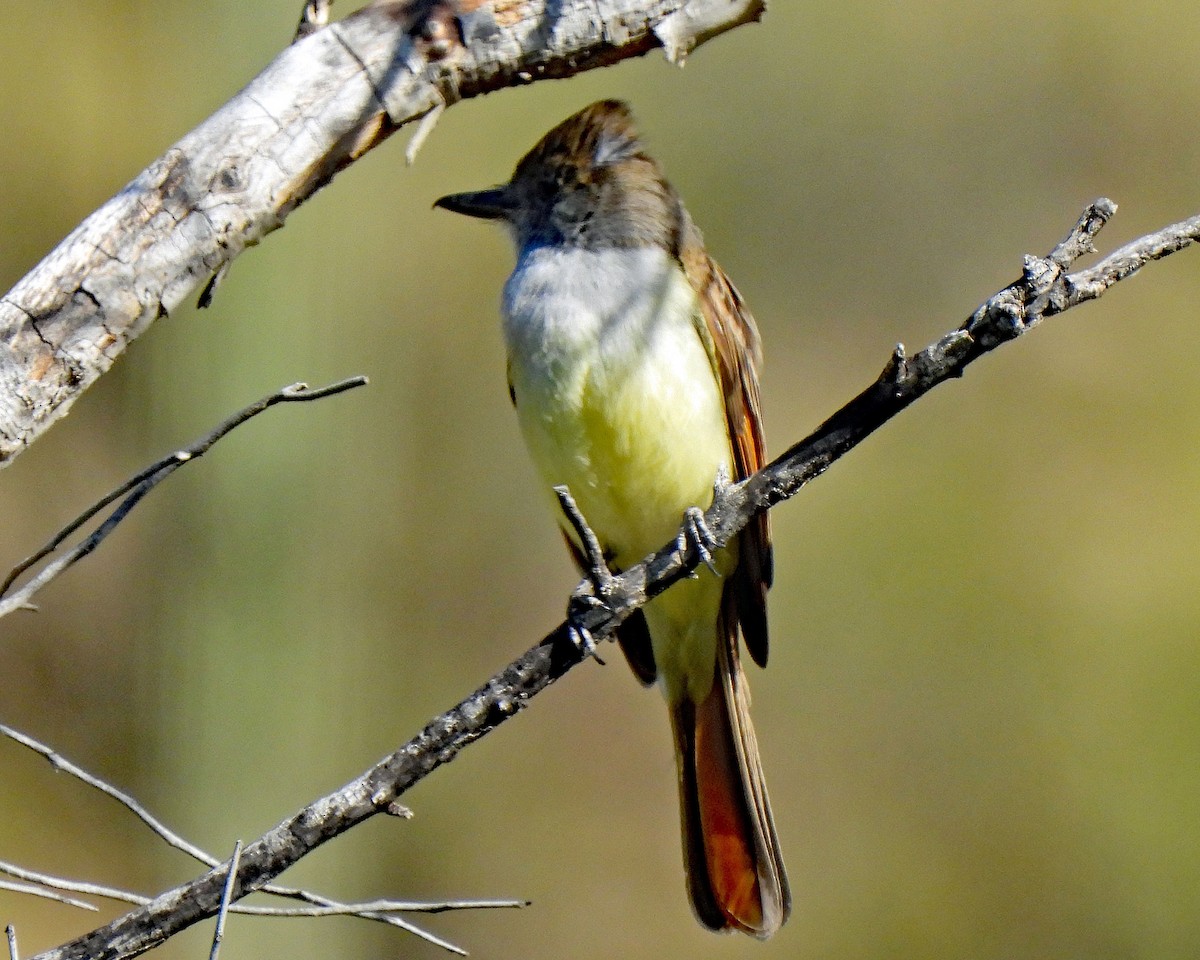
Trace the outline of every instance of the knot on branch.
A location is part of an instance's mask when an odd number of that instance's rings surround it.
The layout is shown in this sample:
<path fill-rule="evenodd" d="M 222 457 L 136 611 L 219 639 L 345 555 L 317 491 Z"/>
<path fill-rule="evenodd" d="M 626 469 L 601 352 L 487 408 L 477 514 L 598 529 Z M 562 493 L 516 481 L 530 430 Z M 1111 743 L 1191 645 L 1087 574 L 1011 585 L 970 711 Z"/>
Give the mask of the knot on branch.
<path fill-rule="evenodd" d="M 1041 258 L 1027 255 L 1024 259 L 1023 277 L 1022 282 L 1025 289 L 1026 308 L 1023 325 L 1025 329 L 1036 324 L 1046 313 L 1057 313 L 1063 309 L 1069 298 L 1069 282 L 1065 267 L 1055 257 Z"/>
<path fill-rule="evenodd" d="M 889 387 L 898 391 L 903 385 L 910 375 L 910 368 L 905 346 L 902 342 L 898 342 L 895 347 L 877 382 L 881 386 Z"/>
<path fill-rule="evenodd" d="M 984 351 L 992 349 L 999 344 L 1017 338 L 1027 329 L 1026 316 L 1027 294 L 1023 282 L 1017 282 L 996 294 L 975 311 L 961 329 L 981 345 Z"/>

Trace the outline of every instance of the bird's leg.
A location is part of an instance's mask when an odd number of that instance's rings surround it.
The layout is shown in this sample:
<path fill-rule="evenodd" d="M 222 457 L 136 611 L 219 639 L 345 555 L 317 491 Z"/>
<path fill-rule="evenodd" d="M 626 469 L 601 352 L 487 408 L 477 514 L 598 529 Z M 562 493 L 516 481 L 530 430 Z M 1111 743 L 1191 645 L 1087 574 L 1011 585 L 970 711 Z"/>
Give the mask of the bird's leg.
<path fill-rule="evenodd" d="M 598 655 L 595 640 L 585 621 L 586 614 L 592 610 L 608 608 L 608 599 L 612 594 L 615 578 L 609 567 L 598 538 L 585 519 L 566 485 L 553 488 L 562 510 L 578 536 L 584 560 L 585 579 L 574 590 L 568 603 L 567 620 L 569 638 L 586 656 L 594 657 L 600 664 L 605 663 Z"/>

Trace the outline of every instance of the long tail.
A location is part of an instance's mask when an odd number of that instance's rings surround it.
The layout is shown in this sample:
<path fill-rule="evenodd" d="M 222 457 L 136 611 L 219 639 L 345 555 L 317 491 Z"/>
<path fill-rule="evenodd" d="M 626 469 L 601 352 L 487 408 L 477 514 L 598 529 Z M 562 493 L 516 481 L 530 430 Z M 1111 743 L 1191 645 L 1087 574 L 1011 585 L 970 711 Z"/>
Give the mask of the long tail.
<path fill-rule="evenodd" d="M 684 854 L 690 898 L 699 921 L 713 930 L 740 930 L 765 940 L 777 931 L 791 913 L 790 893 L 774 827 L 749 708 L 749 691 L 738 658 L 736 621 L 723 606 L 715 677 L 710 693 L 698 704 L 685 699 L 671 708 L 679 773 Z"/>

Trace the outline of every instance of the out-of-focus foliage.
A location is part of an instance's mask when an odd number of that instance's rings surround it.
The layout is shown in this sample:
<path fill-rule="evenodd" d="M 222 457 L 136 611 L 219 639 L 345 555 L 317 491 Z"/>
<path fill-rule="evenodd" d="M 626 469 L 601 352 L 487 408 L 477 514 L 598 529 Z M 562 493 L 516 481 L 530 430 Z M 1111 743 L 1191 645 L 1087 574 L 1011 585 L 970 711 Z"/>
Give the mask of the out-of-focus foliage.
<path fill-rule="evenodd" d="M 848 3 L 774 3 L 767 18 L 702 48 L 682 73 L 655 56 L 567 81 L 501 93 L 451 109 L 411 170 L 398 138 L 348 171 L 235 266 L 209 312 L 185 309 L 155 325 L 66 419 L 0 476 L 0 567 L 21 558 L 100 492 L 257 396 L 286 382 L 369 374 L 370 388 L 316 405 L 273 409 L 171 480 L 104 547 L 41 597 L 42 612 L 0 623 L 0 716 L 127 788 L 194 841 L 223 854 L 383 755 L 558 622 L 574 577 L 526 464 L 506 396 L 495 304 L 512 255 L 499 232 L 429 209 L 438 194 L 495 183 L 553 122 L 601 95 L 631 99 L 650 142 L 758 317 L 766 346 L 765 413 L 773 451 L 800 437 L 875 376 L 896 340 L 917 348 L 947 330 L 1064 233 L 1086 201 L 1105 193 L 1122 204 L 1103 248 L 1197 211 L 1200 21 L 1191 2 Z M 583 668 L 408 797 L 416 819 L 367 824 L 287 877 L 343 897 L 521 896 L 535 901 L 524 913 L 434 917 L 429 924 L 482 956 L 556 957 L 1193 957 L 1200 938 L 1200 352 L 1192 327 L 1200 297 L 1200 253 L 1188 251 L 988 359 L 893 423 L 775 515 L 778 563 L 771 670 L 753 675 L 757 723 L 797 905 L 793 922 L 769 945 L 705 934 L 690 919 L 682 885 L 669 737 L 661 704 L 618 663 Z M 0 287 L 7 289 L 75 224 L 263 67 L 290 35 L 300 1 L 8 0 L 0 43 Z M 0 859 L 153 892 L 196 874 L 116 808 L 12 746 L 0 742 Z M 222 957 L 435 956 L 437 951 L 361 922 L 231 920 Z M 15 921 L 26 954 L 92 928 L 95 917 L 0 892 L 0 922 Z M 209 926 L 164 947 L 161 957 L 195 957 Z"/>

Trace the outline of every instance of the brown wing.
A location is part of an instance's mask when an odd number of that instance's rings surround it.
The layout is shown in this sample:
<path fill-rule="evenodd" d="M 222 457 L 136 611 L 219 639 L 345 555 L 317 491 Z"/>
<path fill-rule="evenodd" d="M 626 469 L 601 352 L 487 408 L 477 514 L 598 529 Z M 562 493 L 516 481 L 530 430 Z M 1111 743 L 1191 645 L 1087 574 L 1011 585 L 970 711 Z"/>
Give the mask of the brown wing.
<path fill-rule="evenodd" d="M 738 291 L 719 266 L 705 252 L 701 234 L 680 205 L 680 233 L 677 254 L 692 285 L 698 293 L 710 337 L 726 405 L 727 421 L 733 449 L 735 480 L 745 479 L 766 463 L 757 372 L 761 362 L 761 346 L 755 323 Z M 739 536 L 739 562 L 732 584 L 737 596 L 737 611 L 747 649 L 756 664 L 765 666 L 768 654 L 766 594 L 774 576 L 768 514 L 764 511 Z"/>

